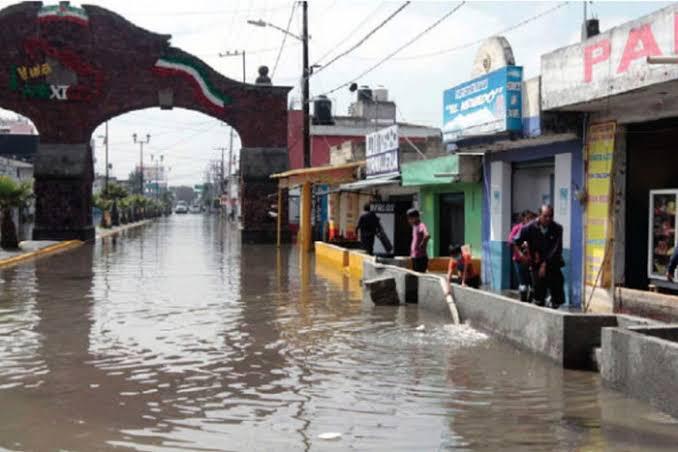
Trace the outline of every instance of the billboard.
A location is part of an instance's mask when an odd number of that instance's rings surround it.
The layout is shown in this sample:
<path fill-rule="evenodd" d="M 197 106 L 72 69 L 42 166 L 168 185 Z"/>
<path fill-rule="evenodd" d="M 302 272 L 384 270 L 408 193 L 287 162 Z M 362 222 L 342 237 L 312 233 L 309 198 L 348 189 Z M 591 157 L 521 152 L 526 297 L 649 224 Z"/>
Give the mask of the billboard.
<path fill-rule="evenodd" d="M 445 142 L 454 142 L 466 138 L 488 135 L 509 131 L 522 131 L 522 84 L 523 68 L 518 66 L 506 66 L 487 74 L 444 91 L 443 96 L 443 138 Z"/>
<path fill-rule="evenodd" d="M 399 147 L 399 134 L 397 124 L 370 134 L 366 135 L 366 174 L 368 178 L 381 177 L 399 175 L 400 170 Z"/>

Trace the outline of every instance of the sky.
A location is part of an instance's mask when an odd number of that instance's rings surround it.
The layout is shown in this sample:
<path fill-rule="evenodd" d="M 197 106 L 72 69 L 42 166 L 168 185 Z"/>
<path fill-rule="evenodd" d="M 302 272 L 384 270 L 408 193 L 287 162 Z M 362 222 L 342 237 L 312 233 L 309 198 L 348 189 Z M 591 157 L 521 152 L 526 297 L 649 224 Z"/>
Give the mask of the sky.
<path fill-rule="evenodd" d="M 474 56 L 482 39 L 501 34 L 510 42 L 518 65 L 524 66 L 525 80 L 540 74 L 540 55 L 579 41 L 583 11 L 583 2 L 467 2 L 438 26 L 364 77 L 356 78 L 364 71 L 397 49 L 457 6 L 460 2 L 440 1 L 413 1 L 358 48 L 320 71 L 310 79 L 311 96 L 322 94 L 353 80 L 361 85 L 385 87 L 398 106 L 399 120 L 442 127 L 442 91 L 469 79 Z M 269 65 L 274 85 L 299 86 L 302 59 L 300 42 L 289 37 L 280 53 L 283 34 L 272 28 L 261 28 L 247 24 L 247 19 L 261 19 L 284 28 L 290 23 L 290 32 L 301 35 L 301 6 L 291 10 L 295 2 L 279 0 L 162 0 L 89 0 L 86 4 L 96 4 L 119 13 L 135 24 L 155 32 L 172 35 L 171 44 L 199 57 L 225 76 L 239 80 L 243 77 L 241 57 L 220 57 L 220 53 L 230 50 L 246 50 L 246 78 L 253 83 L 260 65 Z M 159 108 L 135 111 L 109 121 L 109 155 L 113 176 L 124 179 L 139 161 L 139 146 L 133 143 L 132 133 L 152 136 L 144 151 L 146 165 L 150 164 L 150 155 L 163 155 L 171 185 L 194 184 L 202 181 L 208 161 L 221 158 L 220 147 L 229 147 L 229 126 L 203 114 L 181 109 L 162 112 Z M 404 3 L 354 0 L 309 0 L 310 62 L 322 65 L 358 41 Z M 588 2 L 588 12 L 600 20 L 602 31 L 662 8 L 672 2 Z M 343 88 L 329 94 L 336 114 L 344 115 L 356 95 Z M 101 136 L 104 132 L 103 125 L 94 132 L 96 143 L 96 171 L 102 173 L 105 169 Z M 507 32 L 503 31 L 548 10 L 553 11 Z M 300 98 L 298 86 L 290 94 L 292 100 Z M 235 132 L 234 156 L 241 145 Z M 0 9 L 15 2 L 0 0 Z M 0 116 L 11 117 L 11 113 L 0 111 Z M 275 66 L 280 51 L 279 64 Z"/>

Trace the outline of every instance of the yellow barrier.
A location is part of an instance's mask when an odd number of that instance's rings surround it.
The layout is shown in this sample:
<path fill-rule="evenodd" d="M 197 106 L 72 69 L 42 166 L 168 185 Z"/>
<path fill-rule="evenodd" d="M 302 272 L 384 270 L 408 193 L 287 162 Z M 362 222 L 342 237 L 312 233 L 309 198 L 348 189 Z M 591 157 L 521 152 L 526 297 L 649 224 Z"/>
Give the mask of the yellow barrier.
<path fill-rule="evenodd" d="M 371 257 L 362 252 L 356 251 L 349 251 L 348 254 L 349 261 L 348 264 L 347 273 L 352 277 L 358 279 L 363 279 L 363 263 L 365 259 L 371 259 Z"/>
<path fill-rule="evenodd" d="M 343 271 L 343 269 L 349 265 L 349 261 L 348 250 L 340 247 L 322 242 L 315 242 L 315 250 L 316 260 L 325 264 L 335 266 Z"/>
<path fill-rule="evenodd" d="M 51 245 L 38 250 L 25 253 L 5 259 L 0 260 L 0 268 L 4 268 L 20 264 L 26 261 L 62 251 L 63 251 L 77 247 L 83 244 L 84 242 L 77 240 L 70 240 Z"/>

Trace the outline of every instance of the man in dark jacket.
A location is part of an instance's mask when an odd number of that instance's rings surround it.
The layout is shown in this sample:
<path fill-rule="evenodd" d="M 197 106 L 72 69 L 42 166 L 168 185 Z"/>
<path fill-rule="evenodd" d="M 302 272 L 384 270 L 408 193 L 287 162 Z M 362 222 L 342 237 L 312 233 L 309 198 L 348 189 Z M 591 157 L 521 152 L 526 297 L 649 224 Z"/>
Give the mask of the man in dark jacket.
<path fill-rule="evenodd" d="M 553 209 L 549 204 L 541 207 L 539 218 L 522 227 L 520 232 L 512 244 L 516 253 L 523 254 L 522 245 L 526 243 L 534 282 L 534 300 L 537 305 L 544 306 L 547 289 L 551 296 L 551 305 L 556 309 L 565 302 L 564 291 L 564 280 L 561 269 L 564 265 L 562 254 L 562 238 L 563 230 L 562 226 L 553 221 Z"/>
<path fill-rule="evenodd" d="M 675 247 L 671 257 L 669 263 L 667 270 L 667 275 L 666 275 L 669 282 L 673 282 L 676 269 L 678 266 L 678 245 Z"/>
<path fill-rule="evenodd" d="M 359 219 L 356 228 L 356 235 L 359 235 L 362 247 L 369 255 L 372 255 L 374 246 L 375 238 L 378 232 L 381 228 L 381 224 L 379 218 L 370 208 L 370 204 L 364 204 L 364 210 Z"/>

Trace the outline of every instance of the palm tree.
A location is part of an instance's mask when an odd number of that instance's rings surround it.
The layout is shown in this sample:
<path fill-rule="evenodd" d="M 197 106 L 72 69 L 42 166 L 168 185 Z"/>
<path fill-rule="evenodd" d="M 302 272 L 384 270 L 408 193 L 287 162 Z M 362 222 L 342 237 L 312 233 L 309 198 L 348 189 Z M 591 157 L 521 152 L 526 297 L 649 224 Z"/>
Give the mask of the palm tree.
<path fill-rule="evenodd" d="M 0 176 L 0 210 L 2 214 L 2 222 L 0 226 L 0 247 L 7 249 L 14 249 L 18 248 L 18 239 L 16 231 L 16 227 L 12 218 L 12 209 L 25 206 L 28 201 L 32 196 L 32 183 L 27 181 L 23 182 L 18 182 L 7 176 Z"/>

